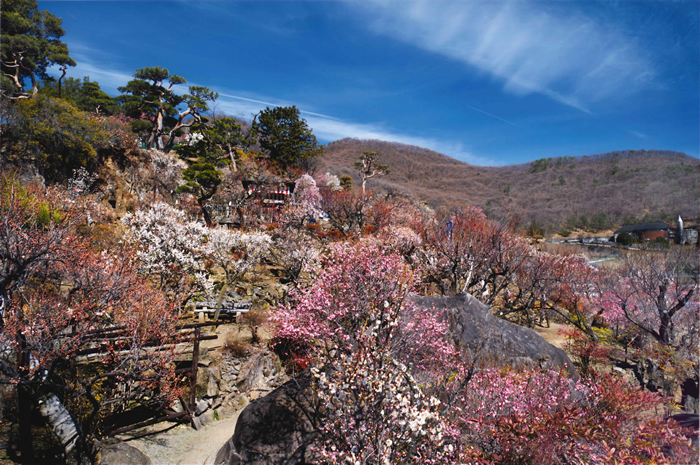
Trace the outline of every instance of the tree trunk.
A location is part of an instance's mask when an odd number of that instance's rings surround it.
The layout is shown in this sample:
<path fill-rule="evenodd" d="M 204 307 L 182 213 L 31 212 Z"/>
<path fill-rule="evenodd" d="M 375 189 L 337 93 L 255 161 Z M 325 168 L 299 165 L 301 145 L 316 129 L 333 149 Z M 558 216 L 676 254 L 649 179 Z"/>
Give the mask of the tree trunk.
<path fill-rule="evenodd" d="M 159 150 L 163 151 L 162 133 L 163 135 L 163 121 L 164 117 L 162 109 L 159 109 L 156 118 L 155 126 L 151 134 L 151 139 L 149 142 L 149 148 L 155 147 Z"/>
<path fill-rule="evenodd" d="M 19 77 L 20 70 L 20 66 L 19 61 L 22 58 L 17 58 L 17 56 L 13 54 L 15 58 L 14 64 L 10 63 L 3 64 L 10 68 L 14 68 L 14 74 L 3 73 L 3 75 L 11 79 L 16 87 L 18 88 L 20 93 L 24 93 L 24 87 L 22 82 Z"/>
<path fill-rule="evenodd" d="M 233 172 L 237 172 L 237 167 L 234 154 L 232 148 L 230 144 L 226 144 L 228 145 L 230 159 L 231 159 L 233 170 Z"/>
<path fill-rule="evenodd" d="M 38 93 L 38 84 L 33 72 L 30 72 L 30 77 L 32 84 L 32 98 L 36 97 Z"/>
<path fill-rule="evenodd" d="M 174 136 L 170 136 L 167 141 L 163 147 L 162 151 L 165 153 L 170 153 L 174 146 Z"/>
<path fill-rule="evenodd" d="M 34 454 L 32 441 L 31 422 L 31 392 L 26 386 L 20 385 L 17 387 L 18 405 L 19 447 L 21 452 L 21 463 L 34 463 Z"/>
<path fill-rule="evenodd" d="M 205 222 L 208 228 L 212 228 L 213 227 L 213 223 L 210 215 L 206 209 L 205 206 L 205 202 L 211 197 L 206 197 L 208 198 L 202 198 L 198 199 L 198 203 L 202 211 Z"/>
<path fill-rule="evenodd" d="M 59 77 L 58 82 L 58 99 L 62 98 L 62 80 L 65 76 L 67 72 L 67 68 L 65 67 L 58 68 L 62 71 L 62 75 Z"/>
<path fill-rule="evenodd" d="M 38 400 L 39 411 L 46 421 L 50 430 L 56 439 L 61 445 L 65 452 L 66 463 L 73 464 L 89 463 L 84 442 L 81 437 L 77 426 L 71 415 L 63 405 L 55 394 L 49 393 Z"/>
<path fill-rule="evenodd" d="M 228 290 L 229 280 L 228 276 L 226 276 L 226 280 L 221 288 L 217 302 L 216 308 L 214 316 L 214 321 L 218 321 L 218 320 L 223 303 L 223 299 L 226 292 Z M 225 274 L 228 275 L 228 273 Z"/>
<path fill-rule="evenodd" d="M 672 321 L 672 315 L 669 311 L 665 298 L 667 289 L 665 285 L 659 286 L 659 291 L 657 297 L 657 306 L 660 323 L 659 328 L 659 338 L 662 343 L 670 345 L 671 341 L 672 327 L 671 329 Z"/>

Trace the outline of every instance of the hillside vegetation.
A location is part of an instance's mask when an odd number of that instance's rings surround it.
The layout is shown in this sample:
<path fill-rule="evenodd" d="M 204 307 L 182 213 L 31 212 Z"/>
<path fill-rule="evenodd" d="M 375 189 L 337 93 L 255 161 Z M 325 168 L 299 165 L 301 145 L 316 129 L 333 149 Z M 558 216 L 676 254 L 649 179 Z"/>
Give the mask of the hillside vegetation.
<path fill-rule="evenodd" d="M 697 425 L 700 348 L 700 274 L 696 247 L 656 242 L 618 250 L 615 265 L 592 266 L 587 257 L 524 237 L 521 223 L 496 220 L 510 212 L 550 225 L 600 227 L 629 218 L 696 214 L 698 162 L 680 154 L 624 152 L 593 157 L 549 159 L 507 168 L 477 168 L 428 150 L 383 142 L 343 140 L 330 145 L 326 161 L 318 161 L 324 150 L 296 107 L 265 108 L 245 127 L 232 117 L 211 114 L 218 93 L 190 84 L 187 94 L 177 94 L 186 79 L 160 66 L 139 68 L 114 100 L 88 78 L 62 86 L 45 73 L 48 66 L 74 64 L 62 42 L 61 20 L 29 0 L 3 0 L 0 96 L 0 422 L 1 463 L 163 463 L 112 439 L 130 431 L 173 420 L 199 427 L 246 406 L 227 449 L 232 457 L 215 463 L 485 463 L 493 465 L 599 463 L 659 464 L 690 463 L 697 457 L 697 443 L 675 420 Z M 571 359 L 544 342 L 534 343 L 534 327 L 548 327 L 561 325 Z M 259 436 L 245 418 L 271 422 Z M 419 199 L 452 207 L 448 210 L 427 208 Z M 475 304 L 482 324 L 464 315 Z M 103 452 L 113 445 L 120 450 L 114 461 Z M 194 446 L 178 456 L 180 463 L 193 456 Z M 397 189 L 412 190 L 416 195 L 388 195 Z M 289 436 L 278 434 L 284 424 L 293 426 Z M 247 459 L 239 445 L 259 455 Z M 275 450 L 296 448 L 284 456 Z"/>
<path fill-rule="evenodd" d="M 481 207 L 491 217 L 500 218 L 512 213 L 519 216 L 525 226 L 535 222 L 550 232 L 579 227 L 586 229 L 604 229 L 624 224 L 646 221 L 673 221 L 679 215 L 694 219 L 698 216 L 699 180 L 698 173 L 699 161 L 682 153 L 656 150 L 622 151 L 586 156 L 541 159 L 530 163 L 497 167 L 473 166 L 428 149 L 403 144 L 373 140 L 342 139 L 327 145 L 319 171 L 340 175 L 351 175 L 359 182 L 354 165 L 362 151 L 374 151 L 382 153 L 382 161 L 392 166 L 390 175 L 369 180 L 368 187 L 380 190 L 400 189 L 411 192 L 432 206 L 451 206 L 467 203 Z"/>

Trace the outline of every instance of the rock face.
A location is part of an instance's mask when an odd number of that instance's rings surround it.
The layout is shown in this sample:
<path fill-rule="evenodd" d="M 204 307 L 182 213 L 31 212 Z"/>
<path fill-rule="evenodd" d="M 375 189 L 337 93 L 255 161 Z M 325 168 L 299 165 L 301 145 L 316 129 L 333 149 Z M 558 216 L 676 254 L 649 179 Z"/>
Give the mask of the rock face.
<path fill-rule="evenodd" d="M 255 464 L 308 463 L 316 461 L 308 447 L 317 436 L 311 399 L 311 385 L 308 374 L 287 382 L 266 396 L 250 403 L 240 414 L 233 437 L 219 450 L 215 461 L 216 465 Z"/>
<path fill-rule="evenodd" d="M 445 311 L 450 325 L 450 330 L 455 342 L 459 343 L 470 358 L 475 357 L 488 363 L 503 363 L 513 366 L 521 366 L 534 365 L 564 371 L 572 378 L 579 378 L 576 370 L 568 356 L 560 349 L 548 343 L 533 330 L 505 321 L 490 314 L 488 307 L 469 294 L 462 294 L 454 297 L 443 296 L 413 297 L 413 302 L 420 307 L 428 309 L 433 308 Z"/>
<path fill-rule="evenodd" d="M 139 450 L 131 446 L 121 442 L 102 445 L 97 455 L 96 463 L 99 465 L 151 465 L 151 460 Z"/>
<path fill-rule="evenodd" d="M 252 354 L 250 358 L 243 365 L 240 369 L 236 383 L 238 388 L 242 392 L 246 392 L 255 389 L 265 389 L 264 383 L 264 379 L 272 376 L 281 369 L 277 358 L 272 356 L 268 351 L 259 351 Z"/>
<path fill-rule="evenodd" d="M 198 392 L 202 397 L 197 400 L 193 424 L 196 429 L 212 422 L 212 416 L 219 418 L 226 417 L 239 411 L 247 405 L 250 401 L 264 396 L 289 379 L 286 375 L 276 354 L 267 349 L 255 348 L 249 356 L 238 357 L 228 353 L 222 354 L 221 358 L 214 361 L 210 360 L 200 360 L 197 376 Z M 178 402 L 172 407 L 182 412 L 182 407 Z"/>

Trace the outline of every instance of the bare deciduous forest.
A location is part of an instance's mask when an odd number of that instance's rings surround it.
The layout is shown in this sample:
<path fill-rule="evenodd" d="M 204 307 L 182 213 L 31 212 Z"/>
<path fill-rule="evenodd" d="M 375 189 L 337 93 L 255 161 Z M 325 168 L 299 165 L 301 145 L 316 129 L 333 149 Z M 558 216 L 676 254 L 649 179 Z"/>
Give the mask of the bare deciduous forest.
<path fill-rule="evenodd" d="M 680 215 L 688 219 L 696 219 L 698 215 L 699 181 L 699 161 L 680 152 L 653 150 L 630 150 L 583 156 L 566 156 L 538 160 L 530 163 L 497 167 L 473 166 L 428 149 L 403 144 L 373 140 L 342 139 L 327 145 L 317 172 L 354 176 L 358 182 L 354 163 L 363 151 L 381 152 L 383 162 L 391 166 L 391 175 L 367 182 L 370 189 L 409 191 L 432 206 L 449 206 L 467 203 L 481 207 L 488 216 L 498 218 L 511 214 L 520 217 L 523 224 L 528 225 L 533 221 L 550 233 L 578 227 L 594 230 L 606 229 L 636 222 L 673 221 Z"/>

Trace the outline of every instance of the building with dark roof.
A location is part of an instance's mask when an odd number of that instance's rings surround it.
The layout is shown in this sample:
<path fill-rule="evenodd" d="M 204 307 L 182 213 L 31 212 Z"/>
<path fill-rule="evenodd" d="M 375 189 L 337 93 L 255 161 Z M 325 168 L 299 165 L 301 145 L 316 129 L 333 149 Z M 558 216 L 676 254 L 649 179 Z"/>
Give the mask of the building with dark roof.
<path fill-rule="evenodd" d="M 656 222 L 654 223 L 648 223 L 624 226 L 614 232 L 614 239 L 616 243 L 620 233 L 629 233 L 636 241 L 650 241 L 660 237 L 667 239 L 672 239 L 672 235 L 675 230 L 665 223 Z"/>

